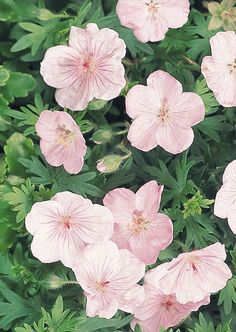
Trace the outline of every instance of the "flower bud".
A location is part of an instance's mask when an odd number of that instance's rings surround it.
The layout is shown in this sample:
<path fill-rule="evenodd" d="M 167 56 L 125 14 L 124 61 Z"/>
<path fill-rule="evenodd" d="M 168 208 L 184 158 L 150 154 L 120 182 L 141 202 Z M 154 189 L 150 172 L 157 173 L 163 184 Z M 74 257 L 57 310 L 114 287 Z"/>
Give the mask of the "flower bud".
<path fill-rule="evenodd" d="M 99 130 L 93 134 L 92 139 L 96 144 L 105 144 L 109 142 L 112 138 L 112 136 L 113 136 L 111 131 L 109 130 Z"/>
<path fill-rule="evenodd" d="M 105 107 L 105 106 L 108 102 L 104 100 L 96 99 L 98 100 L 91 101 L 88 106 L 88 109 L 91 110 L 99 110 Z"/>
<path fill-rule="evenodd" d="M 118 170 L 124 158 L 122 156 L 118 155 L 108 155 L 98 161 L 97 166 L 97 170 L 102 173 L 112 173 Z"/>
<path fill-rule="evenodd" d="M 48 20 L 53 18 L 57 16 L 50 11 L 44 8 L 43 8 L 39 10 L 39 19 L 44 20 Z"/>
<path fill-rule="evenodd" d="M 58 289 L 62 287 L 66 284 L 68 283 L 63 279 L 54 274 L 53 274 L 51 275 L 47 278 L 47 279 L 43 281 L 44 286 L 48 289 Z"/>

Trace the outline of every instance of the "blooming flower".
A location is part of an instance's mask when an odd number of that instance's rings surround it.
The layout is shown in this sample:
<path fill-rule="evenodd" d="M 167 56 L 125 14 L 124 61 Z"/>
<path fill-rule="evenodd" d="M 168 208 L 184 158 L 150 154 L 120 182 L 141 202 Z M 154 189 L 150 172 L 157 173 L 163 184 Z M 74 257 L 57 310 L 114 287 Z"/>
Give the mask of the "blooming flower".
<path fill-rule="evenodd" d="M 56 46 L 48 49 L 41 64 L 41 74 L 47 84 L 57 89 L 56 94 L 56 99 L 59 105 L 74 110 L 81 110 L 85 109 L 90 101 L 94 98 L 105 100 L 110 100 L 118 96 L 126 83 L 124 76 L 124 68 L 120 60 L 125 56 L 126 48 L 124 41 L 120 39 L 115 31 L 107 28 L 99 30 L 96 24 L 88 24 L 86 29 L 71 27 L 69 39 L 69 46 Z"/>
<path fill-rule="evenodd" d="M 145 43 L 149 41 L 154 42 L 164 39 L 165 35 L 169 28 L 178 28 L 183 26 L 187 22 L 190 9 L 190 5 L 188 0 L 168 0 L 170 1 L 162 0 L 119 0 L 116 9 L 117 13 L 122 25 L 132 29 L 137 39 Z"/>
<path fill-rule="evenodd" d="M 91 317 L 98 315 L 105 318 L 110 318 L 115 315 L 118 309 L 132 313 L 135 307 L 139 305 L 144 299 L 144 289 L 136 283 L 144 276 L 145 270 L 145 265 L 139 261 L 127 250 L 118 248 L 115 243 L 108 241 L 100 244 L 87 246 L 83 253 L 75 262 L 73 267 L 77 280 L 85 292 L 87 299 L 86 314 Z"/>
<path fill-rule="evenodd" d="M 156 181 L 150 181 L 140 188 L 136 194 L 129 190 L 124 188 L 111 190 L 105 197 L 103 201 L 104 205 L 112 211 L 115 223 L 114 232 L 112 240 L 117 243 L 118 247 L 127 249 L 133 253 L 138 259 L 146 264 L 151 264 L 155 263 L 160 251 L 164 249 L 172 242 L 173 236 L 173 228 L 171 220 L 166 215 L 157 212 L 160 206 L 161 196 L 163 190 L 163 186 L 159 186 Z"/>
<path fill-rule="evenodd" d="M 214 36 L 210 40 L 211 47 L 212 51 L 212 56 L 207 56 L 203 58 L 201 69 L 202 73 L 206 80 L 208 86 L 213 92 L 218 102 L 225 107 L 236 106 L 236 36 L 235 32 L 231 31 L 225 32 L 219 32 Z"/>
<path fill-rule="evenodd" d="M 219 217 L 222 218 L 228 218 L 228 222 L 230 227 L 232 231 L 236 234 L 236 160 L 233 160 L 226 168 L 223 177 L 223 184 L 219 191 L 217 193 L 215 201 L 214 210 L 214 214 Z"/>
<path fill-rule="evenodd" d="M 67 112 L 51 111 L 46 110 L 41 113 L 35 126 L 37 134 L 41 138 L 40 142 L 40 146 L 42 153 L 49 164 L 53 166 L 59 166 L 63 165 L 66 171 L 73 174 L 79 173 L 83 166 L 84 162 L 84 157 L 87 149 L 84 138 L 79 128 L 71 116 Z"/>
<path fill-rule="evenodd" d="M 197 94 L 189 92 L 183 93 L 181 83 L 177 81 L 174 77 L 163 71 L 156 71 L 149 76 L 147 80 L 147 86 L 139 85 L 134 86 L 128 93 L 126 99 L 126 109 L 129 116 L 134 120 L 128 132 L 128 138 L 133 146 L 143 151 L 148 151 L 159 145 L 167 151 L 176 154 L 186 150 L 192 144 L 194 137 L 193 131 L 191 127 L 203 120 L 205 112 L 205 108 L 202 100 Z"/>
<path fill-rule="evenodd" d="M 212 16 L 208 27 L 209 30 L 214 30 L 218 29 L 222 27 L 226 31 L 235 31 L 236 29 L 236 15 L 235 0 L 224 0 L 220 3 L 214 1 L 209 3 L 205 3 L 209 11 Z"/>
<path fill-rule="evenodd" d="M 161 327 L 166 329 L 174 326 L 181 322 L 185 318 L 189 315 L 191 311 L 197 311 L 201 305 L 209 304 L 209 296 L 206 296 L 202 301 L 195 303 L 190 302 L 185 304 L 182 304 L 178 302 L 174 294 L 169 295 L 165 295 L 162 291 L 159 282 L 163 274 L 163 264 L 153 269 L 148 271 L 145 276 L 144 286 L 145 294 L 145 300 L 134 310 L 135 318 L 131 324 L 134 327 L 137 322 L 141 327 L 143 332 L 159 332 Z"/>
<path fill-rule="evenodd" d="M 178 302 L 185 304 L 189 302 L 193 302 L 196 303 L 202 300 L 211 293 L 216 292 L 225 287 L 227 281 L 233 276 L 228 266 L 224 263 L 226 256 L 224 245 L 216 243 L 203 249 L 181 254 L 170 262 L 165 264 L 167 272 L 160 281 L 160 285 L 162 292 L 166 295 L 175 294 Z"/>
<path fill-rule="evenodd" d="M 31 245 L 31 249 L 34 256 L 44 263 L 49 263 L 61 260 L 64 265 L 70 267 L 73 261 L 83 250 L 87 244 L 91 244 L 100 241 L 104 241 L 110 238 L 113 232 L 113 218 L 111 212 L 105 207 L 95 204 L 79 195 L 68 192 L 62 192 L 56 194 L 51 200 L 42 202 L 35 203 L 26 218 L 26 228 L 33 236 L 33 240 Z"/>

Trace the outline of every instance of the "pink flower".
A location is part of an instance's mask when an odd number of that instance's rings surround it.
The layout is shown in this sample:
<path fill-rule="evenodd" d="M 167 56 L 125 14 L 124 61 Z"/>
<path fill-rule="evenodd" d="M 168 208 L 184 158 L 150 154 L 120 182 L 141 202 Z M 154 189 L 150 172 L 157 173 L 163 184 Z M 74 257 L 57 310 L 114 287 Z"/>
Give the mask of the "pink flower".
<path fill-rule="evenodd" d="M 214 214 L 219 217 L 222 218 L 228 218 L 228 222 L 230 227 L 234 234 L 236 234 L 236 160 L 233 160 L 226 168 L 223 177 L 223 184 L 219 191 L 217 193 L 215 201 L 214 210 Z"/>
<path fill-rule="evenodd" d="M 193 302 L 196 303 L 202 300 L 211 293 L 215 293 L 224 288 L 227 282 L 232 276 L 232 274 L 229 268 L 224 262 L 226 258 L 226 254 L 224 246 L 219 243 L 216 243 L 203 249 L 181 254 L 170 262 L 165 264 L 165 268 L 167 269 L 167 273 L 160 281 L 160 287 L 165 295 L 175 294 L 178 302 L 185 304 L 189 302 Z"/>
<path fill-rule="evenodd" d="M 149 41 L 154 42 L 164 39 L 165 35 L 169 28 L 178 28 L 183 26 L 187 22 L 190 9 L 190 5 L 188 0 L 119 0 L 117 6 L 117 15 L 118 15 L 122 25 L 132 29 L 137 39 L 145 43 Z"/>
<path fill-rule="evenodd" d="M 164 264 L 154 269 L 148 271 L 145 276 L 144 288 L 145 292 L 145 300 L 141 304 L 141 305 L 134 310 L 135 318 L 132 323 L 133 328 L 137 322 L 141 327 L 143 332 L 159 332 L 161 327 L 166 329 L 175 326 L 188 316 L 192 311 L 197 311 L 201 305 L 209 304 L 209 296 L 206 296 L 206 298 L 199 302 L 195 303 L 190 303 L 182 304 L 178 302 L 174 294 L 169 295 L 165 295 L 160 287 L 159 282 L 163 274 L 162 268 Z"/>
<path fill-rule="evenodd" d="M 118 96 L 126 83 L 124 76 L 125 71 L 121 61 L 126 52 L 126 47 L 124 41 L 120 39 L 115 31 L 107 28 L 99 30 L 96 24 L 89 23 L 85 29 L 75 27 L 71 27 L 69 39 L 69 46 L 56 46 L 48 49 L 41 64 L 41 74 L 47 84 L 57 89 L 56 94 L 56 99 L 59 105 L 74 110 L 81 110 L 85 109 L 90 101 L 94 98 L 105 100 L 110 100 Z"/>
<path fill-rule="evenodd" d="M 208 56 L 204 57 L 201 68 L 202 73 L 206 80 L 208 86 L 214 93 L 215 97 L 220 104 L 226 107 L 236 106 L 236 36 L 235 32 L 231 31 L 225 32 L 219 32 L 214 36 L 210 40 L 211 47 L 212 51 L 212 56 Z"/>
<path fill-rule="evenodd" d="M 42 153 L 49 164 L 53 166 L 59 166 L 63 165 L 65 169 L 68 173 L 75 174 L 80 172 L 84 164 L 84 158 L 87 149 L 84 138 L 79 128 L 73 119 L 68 113 L 56 111 L 53 112 L 46 110 L 41 113 L 35 126 L 37 134 L 41 138 L 40 142 L 40 146 Z"/>
<path fill-rule="evenodd" d="M 68 192 L 57 193 L 50 201 L 39 202 L 34 204 L 31 210 L 26 217 L 26 229 L 33 235 L 33 239 L 31 249 L 34 256 L 44 263 L 51 263 L 61 260 L 64 265 L 70 267 L 76 257 L 81 254 L 87 244 L 92 244 L 96 242 L 108 240 L 112 236 L 113 230 L 113 218 L 111 212 L 105 207 L 95 204 L 79 195 Z"/>
<path fill-rule="evenodd" d="M 134 120 L 129 130 L 128 138 L 133 146 L 143 151 L 148 151 L 159 145 L 167 151 L 174 154 L 180 153 L 188 148 L 192 144 L 194 137 L 193 131 L 191 127 L 197 124 L 204 119 L 205 109 L 202 99 L 197 94 L 189 92 L 183 93 L 181 83 L 177 81 L 174 77 L 163 71 L 156 71 L 150 75 L 147 81 L 147 86 L 137 85 L 132 88 L 127 95 L 126 100 L 126 109 L 129 116 Z"/>
<path fill-rule="evenodd" d="M 117 246 L 112 241 L 108 241 L 101 244 L 94 245 L 90 245 L 84 250 L 83 255 L 78 258 L 75 262 L 73 269 L 76 275 L 77 280 L 85 292 L 87 299 L 86 314 L 91 317 L 98 315 L 105 318 L 110 318 L 115 315 L 118 309 L 132 313 L 135 307 L 139 305 L 144 299 L 144 289 L 136 283 L 144 276 L 145 270 L 145 265 L 139 261 L 128 251 L 124 249 L 119 250 Z"/>
<path fill-rule="evenodd" d="M 173 228 L 171 220 L 166 215 L 157 212 L 160 206 L 161 196 L 163 190 L 163 186 L 158 186 L 157 181 L 150 181 L 140 188 L 136 194 L 129 190 L 124 188 L 111 190 L 105 197 L 103 201 L 104 205 L 112 211 L 115 223 L 114 233 L 112 240 L 117 243 L 118 247 L 127 249 L 135 255 L 138 259 L 146 264 L 152 264 L 156 262 L 159 252 L 167 247 L 172 242 L 173 236 Z"/>

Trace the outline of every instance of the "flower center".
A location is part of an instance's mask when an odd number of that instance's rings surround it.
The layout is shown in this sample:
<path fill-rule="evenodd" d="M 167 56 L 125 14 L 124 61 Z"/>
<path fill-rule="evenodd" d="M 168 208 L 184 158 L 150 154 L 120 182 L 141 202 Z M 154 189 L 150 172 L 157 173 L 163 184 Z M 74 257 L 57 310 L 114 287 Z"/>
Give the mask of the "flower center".
<path fill-rule="evenodd" d="M 56 131 L 57 138 L 56 141 L 58 144 L 61 144 L 65 146 L 69 145 L 73 140 L 75 136 L 74 132 L 73 132 L 68 129 L 67 129 L 65 125 L 61 125 L 63 126 L 58 126 L 57 130 Z"/>
<path fill-rule="evenodd" d="M 236 59 L 235 62 L 231 64 L 228 64 L 230 74 L 236 72 Z"/>
<path fill-rule="evenodd" d="M 148 11 L 151 13 L 156 13 L 158 10 L 159 9 L 157 1 L 156 3 L 155 0 L 152 0 L 149 2 L 145 4 L 148 6 Z"/>
<path fill-rule="evenodd" d="M 165 98 L 163 103 L 159 110 L 158 115 L 158 116 L 163 123 L 165 121 L 168 120 L 169 116 L 169 110 L 167 105 L 167 101 L 166 98 Z"/>
<path fill-rule="evenodd" d="M 61 220 L 60 220 L 64 227 L 65 228 L 70 229 L 71 227 L 71 217 L 69 216 L 65 216 L 61 217 Z"/>
<path fill-rule="evenodd" d="M 222 19 L 227 19 L 231 20 L 236 18 L 235 17 L 234 13 L 232 9 L 228 9 L 230 10 L 224 10 L 221 14 Z"/>
<path fill-rule="evenodd" d="M 131 222 L 128 226 L 130 231 L 131 231 L 135 234 L 138 234 L 142 232 L 147 230 L 149 225 L 150 221 L 146 220 L 143 216 L 141 212 L 134 212 L 133 214 L 133 218 Z"/>
<path fill-rule="evenodd" d="M 199 259 L 198 257 L 190 256 L 188 257 L 187 258 L 187 262 L 189 263 L 189 267 L 195 272 L 198 271 L 198 267 Z"/>
<path fill-rule="evenodd" d="M 84 72 L 89 73 L 93 73 L 95 71 L 96 67 L 95 61 L 91 58 L 88 58 L 84 60 L 83 64 L 83 68 Z"/>
<path fill-rule="evenodd" d="M 98 292 L 103 293 L 105 292 L 110 282 L 108 281 L 99 281 L 101 282 L 96 282 L 96 286 L 95 287 Z"/>
<path fill-rule="evenodd" d="M 166 310 L 170 310 L 171 306 L 175 303 L 173 296 L 169 295 L 170 296 L 163 296 L 162 300 L 161 301 L 161 306 L 165 308 Z"/>

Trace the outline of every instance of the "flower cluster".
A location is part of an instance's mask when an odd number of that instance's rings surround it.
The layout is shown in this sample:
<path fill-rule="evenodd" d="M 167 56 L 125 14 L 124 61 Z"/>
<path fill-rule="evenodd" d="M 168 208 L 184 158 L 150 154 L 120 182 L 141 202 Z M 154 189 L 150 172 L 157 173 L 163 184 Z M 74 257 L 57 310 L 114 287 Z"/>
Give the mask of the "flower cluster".
<path fill-rule="evenodd" d="M 112 190 L 104 198 L 104 206 L 94 204 L 89 200 L 69 192 L 62 192 L 55 195 L 51 200 L 34 204 L 26 219 L 26 228 L 34 236 L 31 247 L 33 255 L 45 263 L 49 263 L 61 260 L 64 265 L 72 268 L 80 285 L 83 289 L 87 298 L 87 304 L 86 311 L 88 316 L 113 317 L 118 309 L 135 314 L 135 319 L 133 323 L 137 322 L 143 327 L 145 332 L 156 330 L 162 326 L 166 328 L 173 326 L 183 319 L 192 311 L 197 310 L 200 306 L 209 302 L 209 295 L 222 289 L 231 275 L 230 269 L 224 262 L 226 257 L 224 246 L 218 243 L 201 250 L 181 254 L 170 262 L 162 264 L 145 274 L 145 265 L 155 263 L 161 250 L 165 249 L 172 241 L 173 235 L 172 221 L 164 214 L 158 212 L 163 186 L 159 186 L 155 181 L 150 181 L 138 190 L 136 194 L 129 190 L 124 188 Z M 145 275 L 144 287 L 137 284 Z"/>
<path fill-rule="evenodd" d="M 217 292 L 223 288 L 232 275 L 228 266 L 224 263 L 226 256 L 224 245 L 217 243 L 199 250 L 183 253 L 171 261 L 161 264 L 145 273 L 145 266 L 157 263 L 160 252 L 170 245 L 173 239 L 173 223 L 166 214 L 159 212 L 162 194 L 164 187 L 155 181 L 149 181 L 135 192 L 125 188 L 117 188 L 107 193 L 103 200 L 103 205 L 95 204 L 82 196 L 67 191 L 58 193 L 48 201 L 35 203 L 26 218 L 26 228 L 33 236 L 31 247 L 33 255 L 42 262 L 49 263 L 60 261 L 66 266 L 72 269 L 87 299 L 86 310 L 88 316 L 113 317 L 119 309 L 134 314 L 133 327 L 138 323 L 145 332 L 159 331 L 161 327 L 166 328 L 174 326 L 202 305 L 209 304 L 211 294 Z M 56 46 L 48 49 L 41 64 L 41 73 L 46 83 L 57 89 L 55 97 L 59 105 L 74 111 L 84 110 L 93 99 L 110 100 L 118 96 L 126 85 L 125 70 L 122 61 L 126 52 L 126 45 L 116 32 L 109 28 L 99 29 L 97 25 L 90 23 L 84 28 L 71 27 L 68 46 Z M 184 92 L 181 83 L 165 71 L 159 70 L 149 74 L 146 86 L 139 84 L 132 87 L 126 95 L 126 112 L 132 120 L 127 137 L 132 146 L 142 151 L 147 152 L 159 146 L 169 153 L 176 154 L 182 152 L 190 147 L 194 139 L 194 133 L 192 127 L 204 120 L 205 108 L 201 97 L 192 92 Z M 77 174 L 82 170 L 87 147 L 80 129 L 73 117 L 73 112 L 44 110 L 36 123 L 36 131 L 40 139 L 40 146 L 42 153 L 49 164 L 53 166 L 63 166 L 68 173 Z M 132 29 L 136 37 L 143 42 L 162 40 L 169 29 L 181 27 L 187 20 L 189 12 L 189 0 L 118 0 L 117 13 L 122 24 Z M 224 106 L 236 106 L 236 36 L 234 32 L 217 32 L 211 40 L 212 55 L 204 58 L 202 64 L 202 72 L 210 89 L 214 92 L 216 99 Z M 236 166 L 234 161 L 227 167 L 223 179 L 223 185 L 217 194 L 215 205 L 215 214 L 222 218 L 228 218 L 230 226 L 235 234 Z M 105 173 L 118 167 L 122 161 L 122 157 L 116 156 L 118 166 L 112 164 L 113 159 L 101 159 L 96 167 L 99 171 Z"/>

